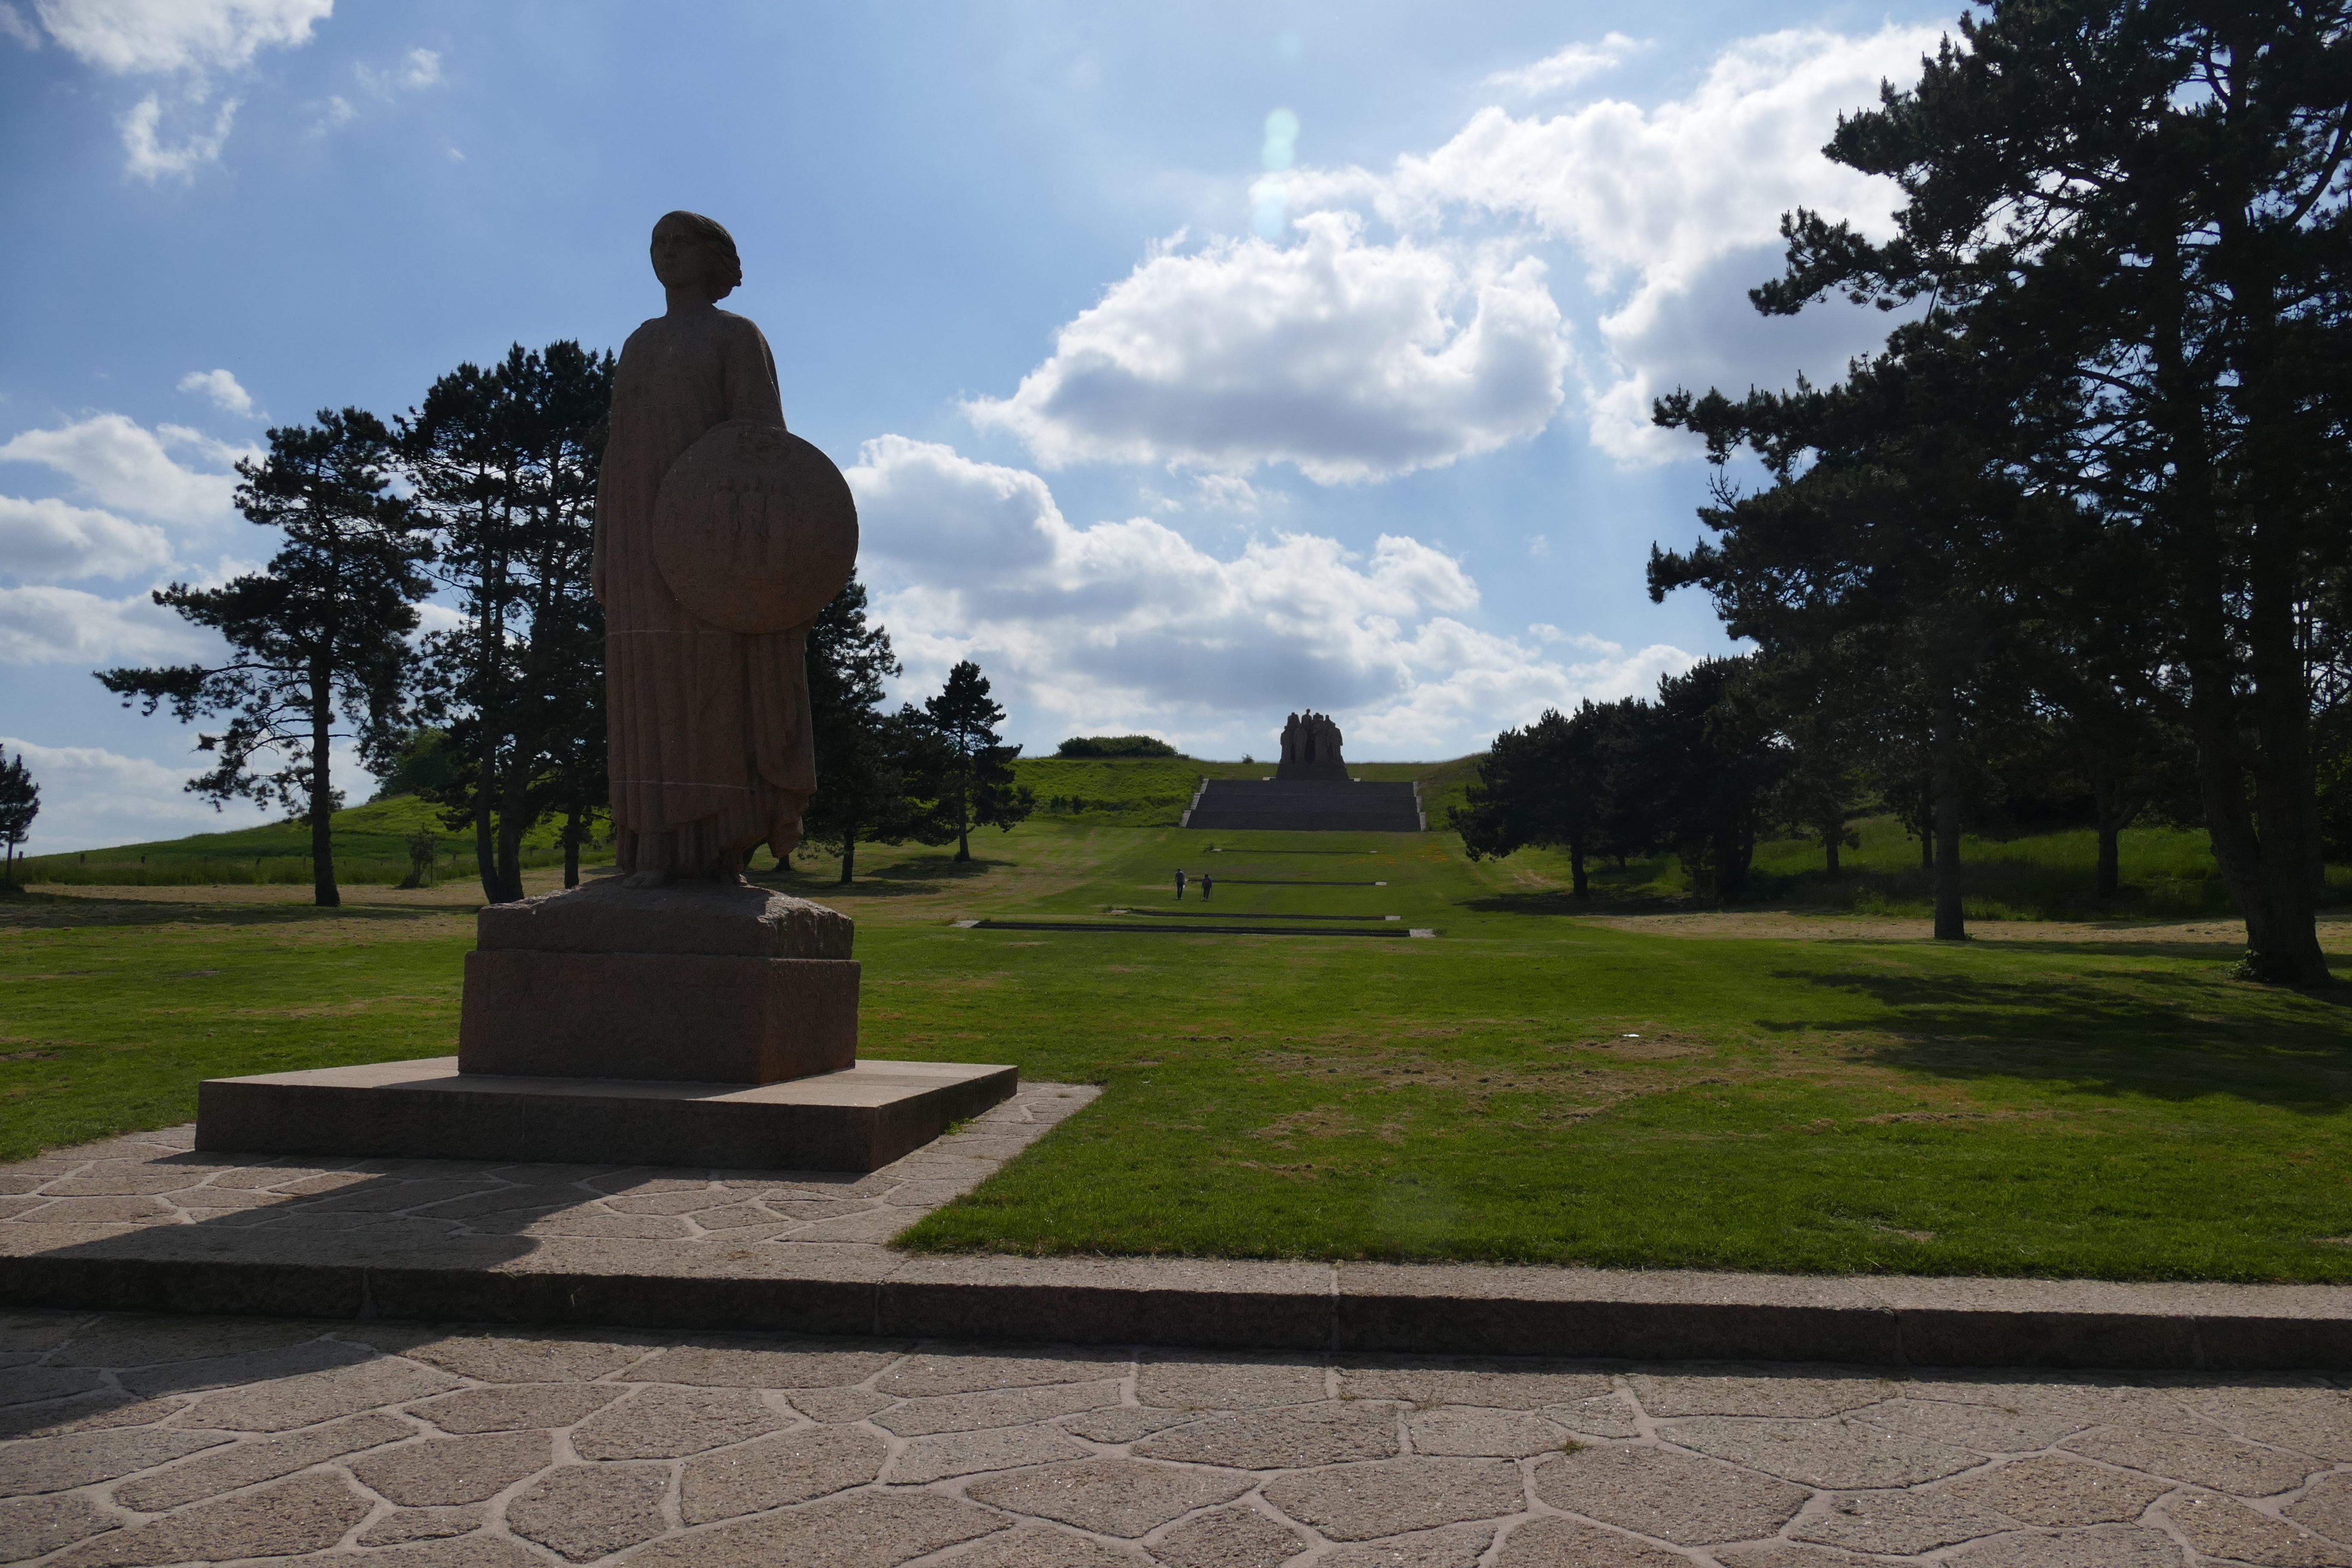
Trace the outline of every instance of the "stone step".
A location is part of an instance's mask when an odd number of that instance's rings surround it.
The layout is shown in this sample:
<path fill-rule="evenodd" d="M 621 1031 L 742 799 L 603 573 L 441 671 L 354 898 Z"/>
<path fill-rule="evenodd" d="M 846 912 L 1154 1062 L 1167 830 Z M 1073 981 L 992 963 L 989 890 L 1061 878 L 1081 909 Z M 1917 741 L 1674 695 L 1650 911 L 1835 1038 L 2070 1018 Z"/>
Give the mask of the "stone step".
<path fill-rule="evenodd" d="M 1418 832 L 1424 826 L 1414 786 L 1409 783 L 1358 781 L 1212 780 L 1207 783 L 1183 822 L 1189 828 L 1229 830 Z"/>

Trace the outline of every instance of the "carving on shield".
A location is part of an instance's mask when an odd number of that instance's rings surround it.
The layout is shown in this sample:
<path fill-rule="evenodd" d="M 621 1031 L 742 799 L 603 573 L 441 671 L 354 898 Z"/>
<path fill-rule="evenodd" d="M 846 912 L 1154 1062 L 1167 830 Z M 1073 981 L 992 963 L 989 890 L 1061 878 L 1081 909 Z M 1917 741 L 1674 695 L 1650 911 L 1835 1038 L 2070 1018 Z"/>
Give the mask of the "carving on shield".
<path fill-rule="evenodd" d="M 847 582 L 855 564 L 859 532 L 854 499 L 838 468 L 819 448 L 780 426 L 737 419 L 712 427 L 672 464 L 662 480 L 656 505 L 654 547 L 656 565 L 680 605 L 698 619 L 737 633 L 778 633 L 812 620 Z"/>

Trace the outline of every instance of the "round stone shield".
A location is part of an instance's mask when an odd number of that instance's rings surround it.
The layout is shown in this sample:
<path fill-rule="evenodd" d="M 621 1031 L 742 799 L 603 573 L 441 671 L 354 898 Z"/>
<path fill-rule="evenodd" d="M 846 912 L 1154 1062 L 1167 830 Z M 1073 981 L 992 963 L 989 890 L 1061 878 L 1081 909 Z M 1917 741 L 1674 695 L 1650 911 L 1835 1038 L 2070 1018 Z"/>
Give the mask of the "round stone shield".
<path fill-rule="evenodd" d="M 665 474 L 656 502 L 654 552 L 662 576 L 683 608 L 698 619 L 738 633 L 775 633 L 814 618 L 847 582 L 855 564 L 859 532 L 853 496 L 840 470 L 820 449 L 780 426 L 739 420 L 715 426 L 677 458 Z"/>

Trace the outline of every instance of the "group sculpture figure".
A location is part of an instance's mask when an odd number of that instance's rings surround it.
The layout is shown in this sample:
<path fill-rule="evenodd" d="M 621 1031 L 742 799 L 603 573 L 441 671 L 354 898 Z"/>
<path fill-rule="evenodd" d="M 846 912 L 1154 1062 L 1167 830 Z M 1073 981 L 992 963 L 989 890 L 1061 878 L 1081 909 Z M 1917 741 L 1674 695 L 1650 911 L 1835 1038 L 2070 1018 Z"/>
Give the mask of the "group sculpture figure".
<path fill-rule="evenodd" d="M 1310 711 L 1290 714 L 1281 737 L 1280 758 L 1276 777 L 1279 780 L 1346 780 L 1348 776 L 1341 752 L 1342 732 L 1329 716 Z"/>

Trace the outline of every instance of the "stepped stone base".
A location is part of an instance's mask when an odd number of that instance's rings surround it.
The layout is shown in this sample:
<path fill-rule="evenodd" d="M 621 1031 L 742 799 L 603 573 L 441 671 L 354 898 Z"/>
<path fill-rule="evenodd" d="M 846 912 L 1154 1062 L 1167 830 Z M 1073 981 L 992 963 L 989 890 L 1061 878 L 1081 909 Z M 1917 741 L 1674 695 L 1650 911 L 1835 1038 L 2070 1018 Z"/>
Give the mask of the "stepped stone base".
<path fill-rule="evenodd" d="M 467 958 L 458 1049 L 459 1070 L 470 1074 L 763 1084 L 846 1069 L 856 1061 L 859 965 L 850 958 L 853 923 L 826 907 L 740 883 L 684 882 L 652 889 L 628 889 L 613 878 L 579 889 L 483 909 L 478 920 L 478 948 Z"/>
<path fill-rule="evenodd" d="M 1002 1065 L 864 1061 L 841 1070 L 751 1087 L 676 1081 L 499 1076 L 460 1071 L 458 1058 L 440 1058 L 205 1081 L 200 1085 L 196 1149 L 275 1154 L 488 1160 L 832 1171 L 872 1171 L 937 1138 L 950 1123 L 978 1115 L 1015 1093 L 1019 1070 Z"/>
<path fill-rule="evenodd" d="M 1414 786 L 1409 784 L 1347 780 L 1343 773 L 1336 780 L 1277 778 L 1259 781 L 1219 779 L 1208 781 L 1183 822 L 1188 828 L 1228 830 L 1344 831 L 1417 832 L 1424 827 Z"/>

